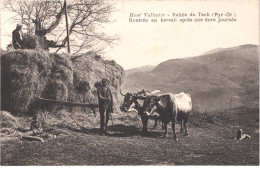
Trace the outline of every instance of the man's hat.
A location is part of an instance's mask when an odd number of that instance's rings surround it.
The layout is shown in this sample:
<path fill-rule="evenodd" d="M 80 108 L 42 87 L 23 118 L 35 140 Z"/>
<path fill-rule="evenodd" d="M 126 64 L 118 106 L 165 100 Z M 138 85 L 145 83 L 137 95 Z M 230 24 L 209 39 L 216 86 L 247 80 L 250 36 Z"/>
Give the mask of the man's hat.
<path fill-rule="evenodd" d="M 97 89 L 98 88 L 102 86 L 102 83 L 99 81 L 98 81 L 94 83 L 94 85 Z"/>
<path fill-rule="evenodd" d="M 22 27 L 22 25 L 21 24 L 17 24 L 16 27 Z"/>

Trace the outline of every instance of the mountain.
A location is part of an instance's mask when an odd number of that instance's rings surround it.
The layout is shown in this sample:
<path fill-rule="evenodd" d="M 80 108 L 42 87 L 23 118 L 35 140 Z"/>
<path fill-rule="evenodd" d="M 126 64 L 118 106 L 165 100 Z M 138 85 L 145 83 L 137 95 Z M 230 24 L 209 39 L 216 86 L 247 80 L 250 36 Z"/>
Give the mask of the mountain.
<path fill-rule="evenodd" d="M 259 95 L 259 63 L 258 52 L 259 46 L 255 45 L 243 45 L 241 46 L 217 50 L 199 56 L 182 59 L 173 59 L 161 63 L 150 71 L 142 72 L 136 72 L 126 75 L 124 84 L 122 88 L 125 91 L 135 92 L 144 89 L 151 90 L 160 89 L 165 93 L 170 92 L 175 93 L 179 93 L 183 91 L 191 94 L 193 102 L 194 109 L 204 112 L 205 111 L 212 111 L 244 106 L 247 105 L 253 105 L 254 107 L 258 107 Z"/>
<path fill-rule="evenodd" d="M 152 70 L 152 69 L 156 67 L 151 65 L 145 65 L 147 66 L 143 66 L 135 68 L 125 70 L 125 74 L 128 75 L 133 74 L 131 73 L 142 72 L 148 72 Z"/>
<path fill-rule="evenodd" d="M 216 53 L 224 50 L 226 48 L 217 48 L 212 50 L 211 50 L 203 54 L 204 55 Z"/>

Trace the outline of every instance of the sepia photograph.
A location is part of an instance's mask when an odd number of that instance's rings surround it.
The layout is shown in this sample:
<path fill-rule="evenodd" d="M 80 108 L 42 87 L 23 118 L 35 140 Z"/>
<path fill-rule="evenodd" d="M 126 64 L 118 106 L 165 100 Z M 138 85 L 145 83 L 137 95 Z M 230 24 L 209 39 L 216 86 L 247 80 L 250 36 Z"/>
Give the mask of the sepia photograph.
<path fill-rule="evenodd" d="M 0 5 L 0 55 L 1 59 L 0 134 L 0 156 L 1 166 L 141 166 L 145 167 L 156 166 L 259 166 L 259 4 L 259 0 L 95 0 L 1 0 Z"/>

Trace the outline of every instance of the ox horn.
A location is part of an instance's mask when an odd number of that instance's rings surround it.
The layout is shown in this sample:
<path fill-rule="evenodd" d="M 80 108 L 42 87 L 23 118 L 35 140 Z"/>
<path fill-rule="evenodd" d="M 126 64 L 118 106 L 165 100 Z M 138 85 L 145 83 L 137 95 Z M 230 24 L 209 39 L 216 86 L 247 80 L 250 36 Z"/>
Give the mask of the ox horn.
<path fill-rule="evenodd" d="M 123 96 L 125 96 L 122 92 L 120 88 L 120 94 Z"/>

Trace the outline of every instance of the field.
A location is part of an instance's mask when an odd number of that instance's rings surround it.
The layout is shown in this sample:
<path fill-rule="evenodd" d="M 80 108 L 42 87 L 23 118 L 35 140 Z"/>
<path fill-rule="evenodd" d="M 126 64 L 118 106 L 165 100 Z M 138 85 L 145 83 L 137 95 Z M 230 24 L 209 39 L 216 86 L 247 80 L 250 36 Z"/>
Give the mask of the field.
<path fill-rule="evenodd" d="M 162 131 L 158 125 L 157 130 L 151 130 L 154 122 L 151 120 L 149 126 L 150 130 L 148 134 L 144 135 L 141 134 L 141 121 L 135 113 L 121 114 L 113 114 L 113 125 L 111 120 L 108 127 L 109 135 L 105 136 L 99 135 L 98 117 L 94 118 L 93 115 L 83 115 L 75 121 L 67 124 L 57 122 L 58 120 L 53 117 L 49 117 L 50 129 L 58 136 L 55 138 L 46 138 L 44 143 L 34 141 L 13 139 L 8 141 L 4 141 L 2 136 L 1 151 L 1 165 L 6 166 L 14 166 L 34 165 L 38 166 L 55 165 L 259 165 L 259 123 L 258 110 L 247 110 L 237 112 L 229 112 L 229 114 L 217 113 L 219 114 L 197 113 L 193 114 L 188 125 L 189 136 L 183 136 L 177 131 L 178 141 L 173 141 L 170 125 L 168 125 L 169 131 L 167 138 L 162 138 Z M 241 128 L 253 138 L 240 141 L 235 140 L 237 128 Z M 178 123 L 175 128 L 179 131 Z M 88 116 L 90 121 L 84 120 Z M 80 117 L 78 114 L 73 117 Z"/>
<path fill-rule="evenodd" d="M 123 72 L 115 70 L 112 61 L 110 67 L 111 79 L 120 78 L 112 83 L 115 88 L 116 108 L 108 127 L 109 134 L 105 136 L 99 135 L 99 115 L 96 117 L 87 110 L 78 109 L 57 111 L 48 114 L 47 126 L 43 135 L 45 142 L 17 139 L 16 133 L 9 135 L 7 131 L 1 133 L 1 166 L 20 166 L 31 165 L 35 166 L 58 165 L 247 165 L 259 165 L 259 59 L 258 54 L 259 46 L 253 45 L 243 45 L 238 47 L 213 50 L 201 56 L 190 58 L 168 60 L 156 66 L 145 66 L 125 71 L 124 85 L 121 85 Z M 135 112 L 125 113 L 118 111 L 123 97 L 118 95 L 120 87 L 125 92 L 138 92 L 143 89 L 150 90 L 160 89 L 164 93 L 170 92 L 175 93 L 186 92 L 191 94 L 193 109 L 188 125 L 189 136 L 184 136 L 178 132 L 180 128 L 178 123 L 176 127 L 178 141 L 174 141 L 170 125 L 168 125 L 168 137 L 162 138 L 163 131 L 158 127 L 152 131 L 154 121 L 150 120 L 148 134 L 141 134 L 142 127 L 141 120 Z M 18 127 L 17 122 L 23 130 L 29 128 L 30 118 L 25 116 L 21 117 L 13 117 L 11 115 L 1 119 L 2 124 L 8 124 L 13 128 Z M 235 140 L 236 134 L 239 128 L 243 129 L 244 133 L 249 134 L 251 139 L 239 141 Z M 90 73 L 91 83 L 95 83 L 95 78 L 100 78 L 106 73 L 98 71 Z M 92 59 L 91 65 L 97 67 L 98 58 L 87 57 L 86 64 Z M 80 72 L 90 71 L 83 63 L 82 66 L 76 65 Z M 77 98 L 78 102 L 82 102 L 82 98 Z M 91 96 L 95 97 L 94 89 Z"/>

